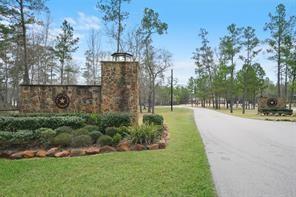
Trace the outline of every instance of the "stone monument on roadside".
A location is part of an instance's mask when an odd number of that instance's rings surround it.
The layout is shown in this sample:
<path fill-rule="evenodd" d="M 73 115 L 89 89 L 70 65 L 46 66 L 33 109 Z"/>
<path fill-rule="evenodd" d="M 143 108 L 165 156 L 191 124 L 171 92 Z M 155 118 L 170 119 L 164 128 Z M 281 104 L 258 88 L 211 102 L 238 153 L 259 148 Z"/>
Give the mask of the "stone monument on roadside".
<path fill-rule="evenodd" d="M 74 112 L 93 113 L 118 112 L 127 112 L 132 113 L 136 118 L 138 111 L 139 90 L 138 73 L 139 66 L 138 62 L 133 61 L 131 55 L 126 53 L 116 53 L 112 55 L 113 59 L 112 61 L 101 61 L 101 85 L 39 85 L 41 84 L 33 85 L 20 85 L 20 112 L 27 113 L 31 113 L 35 112 L 42 113 L 70 113 Z"/>

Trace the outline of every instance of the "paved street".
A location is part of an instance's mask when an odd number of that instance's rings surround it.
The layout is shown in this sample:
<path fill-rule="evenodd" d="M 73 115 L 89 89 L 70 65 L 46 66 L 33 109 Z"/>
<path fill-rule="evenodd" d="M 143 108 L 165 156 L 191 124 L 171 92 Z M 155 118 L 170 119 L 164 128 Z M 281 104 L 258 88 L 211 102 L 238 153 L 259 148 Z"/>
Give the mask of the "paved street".
<path fill-rule="evenodd" d="M 211 168 L 218 195 L 222 197 L 296 197 L 296 123 L 288 122 L 275 122 L 245 119 L 228 115 L 211 110 L 198 108 L 194 109 L 195 119 L 203 139 Z"/>

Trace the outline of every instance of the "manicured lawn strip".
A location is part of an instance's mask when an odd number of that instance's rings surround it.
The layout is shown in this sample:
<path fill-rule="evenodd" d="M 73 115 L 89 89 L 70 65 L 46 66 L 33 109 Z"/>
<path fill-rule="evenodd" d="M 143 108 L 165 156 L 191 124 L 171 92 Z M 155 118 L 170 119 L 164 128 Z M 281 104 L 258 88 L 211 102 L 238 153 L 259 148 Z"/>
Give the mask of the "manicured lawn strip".
<path fill-rule="evenodd" d="M 192 111 L 187 109 L 175 109 L 175 112 L 169 112 L 168 108 L 164 109 L 158 109 L 158 113 L 164 115 L 166 123 L 168 123 L 170 130 L 170 139 L 169 145 L 166 150 L 137 152 L 100 154 L 95 156 L 58 159 L 51 158 L 47 159 L 37 159 L 12 161 L 10 160 L 0 160 L 0 196 L 64 196 L 170 196 L 205 196 L 207 197 L 216 196 L 207 159 L 204 150 L 203 144 L 195 126 Z"/>
<path fill-rule="evenodd" d="M 278 116 L 272 115 L 266 116 L 257 113 L 257 109 L 246 110 L 244 115 L 243 113 L 242 115 L 242 109 L 238 109 L 234 108 L 233 111 L 233 113 L 230 113 L 229 109 L 221 108 L 220 110 L 216 110 L 219 112 L 244 118 L 256 119 L 261 120 L 279 121 L 291 121 L 296 122 L 296 116 L 295 112 L 292 116 Z"/>

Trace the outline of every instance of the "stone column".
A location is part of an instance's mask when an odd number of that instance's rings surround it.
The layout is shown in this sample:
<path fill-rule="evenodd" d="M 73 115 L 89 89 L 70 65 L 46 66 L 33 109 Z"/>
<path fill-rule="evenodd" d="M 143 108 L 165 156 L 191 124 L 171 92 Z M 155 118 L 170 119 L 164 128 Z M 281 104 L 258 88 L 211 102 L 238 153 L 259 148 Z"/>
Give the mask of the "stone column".
<path fill-rule="evenodd" d="M 101 64 L 101 98 L 102 96 L 101 110 L 103 113 L 108 112 L 127 112 L 132 113 L 135 119 L 135 123 L 137 123 L 138 117 L 139 87 L 138 76 L 139 62 L 119 61 L 102 61 Z"/>

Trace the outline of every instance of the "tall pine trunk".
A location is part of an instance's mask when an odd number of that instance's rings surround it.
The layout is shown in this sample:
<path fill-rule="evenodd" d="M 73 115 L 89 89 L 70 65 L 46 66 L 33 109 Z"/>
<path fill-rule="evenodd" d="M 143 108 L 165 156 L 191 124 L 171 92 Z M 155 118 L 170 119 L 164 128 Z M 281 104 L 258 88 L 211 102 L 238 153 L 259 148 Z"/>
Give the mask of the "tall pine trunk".
<path fill-rule="evenodd" d="M 64 63 L 62 60 L 61 65 L 60 75 L 61 85 L 63 85 L 64 81 Z"/>
<path fill-rule="evenodd" d="M 245 100 L 246 94 L 245 86 L 243 92 L 242 105 L 242 114 L 245 114 L 245 102 L 246 104 Z"/>
<path fill-rule="evenodd" d="M 278 48 L 277 63 L 277 91 L 278 97 L 281 97 L 281 86 L 280 88 L 281 84 L 281 36 L 279 36 L 278 39 Z"/>
<path fill-rule="evenodd" d="M 292 87 L 290 95 L 289 108 L 290 109 L 292 109 L 292 105 L 294 97 L 294 93 L 295 81 L 295 77 L 296 77 L 294 74 L 293 76 L 292 83 Z"/>
<path fill-rule="evenodd" d="M 23 58 L 24 70 L 23 83 L 26 84 L 30 84 L 29 73 L 28 63 L 27 52 L 27 45 L 26 34 L 26 30 L 24 8 L 24 4 L 23 0 L 21 0 L 19 1 L 20 7 L 21 20 L 22 36 L 23 46 L 24 60 Z"/>
<path fill-rule="evenodd" d="M 288 97 L 288 65 L 286 65 L 285 68 L 285 87 L 283 88 L 285 88 L 284 92 L 284 96 L 287 101 Z"/>
<path fill-rule="evenodd" d="M 233 93 L 234 83 L 233 85 L 234 81 L 234 57 L 232 57 L 231 62 L 231 77 L 230 81 L 231 80 L 230 95 L 230 113 L 233 113 Z"/>
<path fill-rule="evenodd" d="M 152 93 L 153 89 L 152 91 L 152 85 L 150 81 L 149 93 L 148 98 L 148 113 L 151 113 L 152 111 Z"/>
<path fill-rule="evenodd" d="M 156 113 L 155 112 L 155 80 L 153 77 L 152 88 L 152 114 Z"/>
<path fill-rule="evenodd" d="M 140 87 L 139 90 L 139 101 L 140 113 L 143 113 L 142 104 L 141 91 Z"/>

